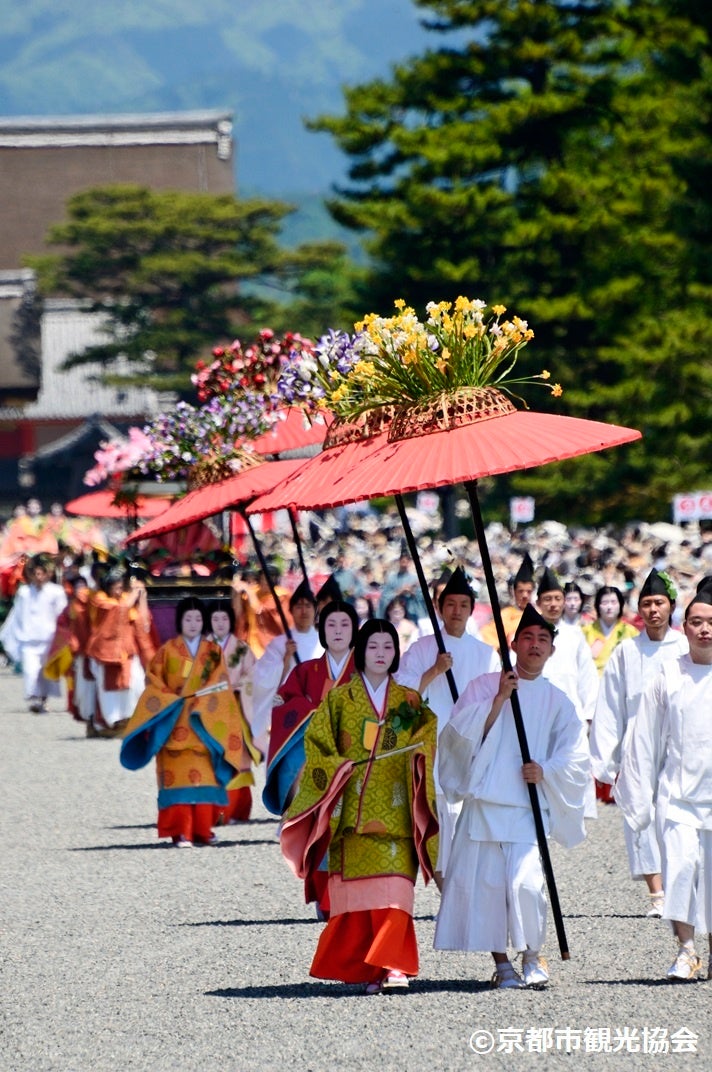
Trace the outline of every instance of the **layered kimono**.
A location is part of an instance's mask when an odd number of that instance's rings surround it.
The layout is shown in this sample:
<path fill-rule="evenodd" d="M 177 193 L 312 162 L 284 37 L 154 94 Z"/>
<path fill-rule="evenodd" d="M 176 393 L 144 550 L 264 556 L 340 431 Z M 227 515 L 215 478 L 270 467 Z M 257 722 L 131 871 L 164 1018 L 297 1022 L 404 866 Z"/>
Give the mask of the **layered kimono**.
<path fill-rule="evenodd" d="M 273 708 L 265 787 L 263 791 L 263 802 L 268 811 L 281 816 L 292 798 L 297 781 L 305 762 L 304 737 L 309 720 L 318 706 L 333 687 L 349 681 L 354 671 L 353 654 L 349 654 L 337 678 L 333 678 L 329 657 L 326 653 L 318 658 L 301 663 L 293 669 L 278 691 L 283 702 Z"/>
<path fill-rule="evenodd" d="M 240 638 L 246 641 L 258 659 L 262 656 L 270 642 L 276 637 L 283 635 L 284 629 L 281 618 L 274 604 L 274 599 L 270 590 L 263 591 L 256 585 L 250 585 L 247 591 L 239 592 L 239 605 L 233 600 L 238 622 L 237 628 Z M 292 628 L 292 619 L 288 604 L 290 594 L 288 590 L 278 585 L 274 589 L 288 624 Z"/>
<path fill-rule="evenodd" d="M 91 633 L 86 649 L 92 673 L 95 679 L 99 712 L 105 725 L 111 728 L 129 718 L 140 696 L 145 681 L 140 651 L 151 642 L 137 607 L 128 605 L 126 593 L 117 600 L 100 590 L 91 597 L 90 606 Z"/>
<path fill-rule="evenodd" d="M 86 588 L 71 599 L 68 610 L 70 634 L 70 647 L 74 656 L 74 683 L 73 700 L 76 712 L 81 719 L 88 723 L 92 722 L 96 708 L 96 684 L 91 672 L 86 651 L 90 636 L 90 592 Z"/>
<path fill-rule="evenodd" d="M 435 948 L 480 951 L 506 952 L 507 947 L 540 949 L 545 938 L 546 906 L 543 877 L 528 787 L 521 774 L 522 758 L 509 699 L 483 741 L 484 727 L 500 685 L 500 674 L 487 674 L 471 682 L 461 697 L 439 739 L 439 769 L 442 788 L 450 800 L 463 802 L 447 867 L 435 938 Z M 531 681 L 520 677 L 517 687 L 531 758 L 543 767 L 544 777 L 537 789 L 546 833 L 567 847 L 584 839 L 584 796 L 591 776 L 586 731 L 567 696 L 541 676 Z"/>
<path fill-rule="evenodd" d="M 255 743 L 265 754 L 268 750 L 270 726 L 273 704 L 280 685 L 288 675 L 284 671 L 284 662 L 287 640 L 284 633 L 270 641 L 262 656 L 257 659 L 252 676 L 253 686 L 253 713 L 252 726 Z M 318 631 L 313 626 L 305 632 L 292 629 L 292 639 L 296 644 L 299 663 L 318 658 L 324 651 L 319 640 Z M 289 673 L 297 664 L 292 658 Z"/>
<path fill-rule="evenodd" d="M 432 877 L 437 855 L 437 816 L 433 775 L 437 719 L 416 693 L 389 680 L 382 711 L 377 710 L 360 674 L 355 674 L 349 683 L 332 689 L 314 713 L 305 734 L 306 764 L 296 797 L 287 810 L 281 833 L 281 850 L 296 875 L 308 880 L 328 850 L 330 919 L 321 937 L 311 970 L 313 976 L 353 982 L 378 982 L 387 968 L 417 975 L 418 961 L 413 921 L 414 885 L 419 866 L 426 882 Z"/>
<path fill-rule="evenodd" d="M 238 705 L 230 687 L 201 697 L 192 695 L 207 687 L 228 682 L 228 676 L 221 648 L 212 642 L 202 639 L 194 658 L 182 637 L 176 637 L 162 645 L 147 669 L 147 683 L 127 727 L 121 749 L 121 763 L 129 769 L 139 769 L 155 756 L 158 782 L 159 836 L 185 837 L 192 841 L 190 822 L 187 831 L 181 821 L 190 819 L 180 808 L 202 806 L 198 835 L 201 840 L 209 839 L 215 805 L 227 805 L 226 787 L 239 769 L 242 756 L 242 738 Z"/>
<path fill-rule="evenodd" d="M 515 605 L 502 606 L 500 611 L 505 635 L 510 647 L 523 612 Z M 496 650 L 500 647 L 495 624 L 493 619 L 480 626 L 479 635 L 481 640 Z"/>

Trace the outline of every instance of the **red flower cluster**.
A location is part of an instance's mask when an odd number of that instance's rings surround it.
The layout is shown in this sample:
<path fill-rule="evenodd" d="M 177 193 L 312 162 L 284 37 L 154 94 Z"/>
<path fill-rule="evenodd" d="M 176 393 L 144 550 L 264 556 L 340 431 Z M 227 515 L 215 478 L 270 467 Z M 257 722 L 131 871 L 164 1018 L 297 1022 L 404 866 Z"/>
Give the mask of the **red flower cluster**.
<path fill-rule="evenodd" d="M 270 329 L 266 328 L 259 332 L 255 341 L 245 346 L 237 339 L 228 347 L 218 346 L 212 349 L 214 360 L 209 364 L 199 360 L 196 365 L 196 372 L 191 378 L 196 387 L 199 401 L 205 403 L 217 396 L 222 396 L 237 386 L 267 395 L 278 380 L 283 358 L 294 352 L 312 348 L 312 342 L 296 333 L 286 333 L 281 339 Z"/>

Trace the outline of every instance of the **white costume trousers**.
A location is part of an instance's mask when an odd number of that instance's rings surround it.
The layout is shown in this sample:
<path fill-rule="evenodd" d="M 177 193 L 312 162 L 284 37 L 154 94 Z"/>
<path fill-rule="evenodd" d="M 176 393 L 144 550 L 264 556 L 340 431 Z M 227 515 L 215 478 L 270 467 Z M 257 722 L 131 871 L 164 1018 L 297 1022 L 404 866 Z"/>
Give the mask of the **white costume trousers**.
<path fill-rule="evenodd" d="M 96 688 L 99 708 L 104 720 L 109 727 L 113 727 L 118 722 L 130 718 L 145 686 L 145 675 L 138 656 L 133 656 L 131 660 L 130 681 L 128 689 L 118 690 L 108 690 L 104 689 L 105 669 L 104 664 L 94 659 L 90 660 L 91 669 L 96 681 Z"/>
<path fill-rule="evenodd" d="M 537 845 L 517 842 L 488 842 L 471 840 L 464 822 L 459 822 L 445 879 L 434 943 L 435 948 L 490 952 L 506 952 L 510 946 L 516 950 L 541 949 L 545 941 L 547 908 L 543 874 Z"/>
<path fill-rule="evenodd" d="M 59 681 L 51 681 L 44 676 L 42 669 L 50 645 L 46 640 L 37 642 L 20 642 L 20 654 L 25 698 L 38 697 L 58 696 L 62 693 Z"/>
<path fill-rule="evenodd" d="M 628 855 L 631 877 L 636 880 L 642 880 L 645 875 L 661 873 L 661 856 L 655 824 L 652 823 L 641 831 L 634 831 L 624 818 L 624 834 L 626 847 Z"/>
<path fill-rule="evenodd" d="M 698 933 L 712 933 L 712 830 L 699 829 L 667 819 L 662 824 L 660 840 L 662 852 L 662 871 L 665 894 L 663 918 L 691 924 Z"/>
<path fill-rule="evenodd" d="M 81 718 L 86 722 L 91 722 L 96 708 L 96 681 L 85 678 L 84 673 L 84 668 L 86 656 L 77 653 L 74 660 L 74 702 Z"/>
<path fill-rule="evenodd" d="M 444 875 L 450 855 L 452 841 L 458 817 L 462 809 L 462 802 L 454 803 L 449 803 L 443 794 L 437 793 L 436 798 L 439 826 L 439 849 L 436 870 Z"/>

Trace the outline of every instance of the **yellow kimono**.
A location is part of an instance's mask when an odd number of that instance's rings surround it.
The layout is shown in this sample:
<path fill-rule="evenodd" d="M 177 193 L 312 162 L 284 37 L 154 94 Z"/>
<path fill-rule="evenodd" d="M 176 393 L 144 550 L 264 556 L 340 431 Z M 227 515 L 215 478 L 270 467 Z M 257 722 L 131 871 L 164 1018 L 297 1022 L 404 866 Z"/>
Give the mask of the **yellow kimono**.
<path fill-rule="evenodd" d="M 181 636 L 164 643 L 147 668 L 147 685 L 127 726 L 121 749 L 121 763 L 128 769 L 143 767 L 155 755 L 157 768 L 159 810 L 177 804 L 227 804 L 226 786 L 239 769 L 242 751 L 242 738 L 238 705 L 230 688 L 203 696 L 193 696 L 201 689 L 228 681 L 227 670 L 219 644 L 202 639 L 194 659 Z"/>
<path fill-rule="evenodd" d="M 585 624 L 581 627 L 594 659 L 599 675 L 602 675 L 606 665 L 613 651 L 621 641 L 639 635 L 639 630 L 629 623 L 621 619 L 613 627 L 608 634 L 604 633 L 599 622 L 595 621 Z"/>

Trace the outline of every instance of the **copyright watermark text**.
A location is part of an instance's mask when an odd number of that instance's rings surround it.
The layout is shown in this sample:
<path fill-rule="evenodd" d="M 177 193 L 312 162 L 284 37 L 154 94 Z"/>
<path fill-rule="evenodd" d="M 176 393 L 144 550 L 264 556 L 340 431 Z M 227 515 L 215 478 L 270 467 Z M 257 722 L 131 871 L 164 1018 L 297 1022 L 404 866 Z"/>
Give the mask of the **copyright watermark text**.
<path fill-rule="evenodd" d="M 567 1027 L 537 1026 L 524 1028 L 508 1027 L 490 1031 L 481 1028 L 473 1031 L 469 1039 L 469 1047 L 476 1054 L 481 1056 L 494 1052 L 508 1054 L 521 1053 L 572 1052 L 591 1053 L 638 1053 L 655 1055 L 697 1052 L 698 1035 L 683 1026 L 672 1031 L 665 1027 L 634 1027 L 628 1026 L 575 1028 Z"/>

